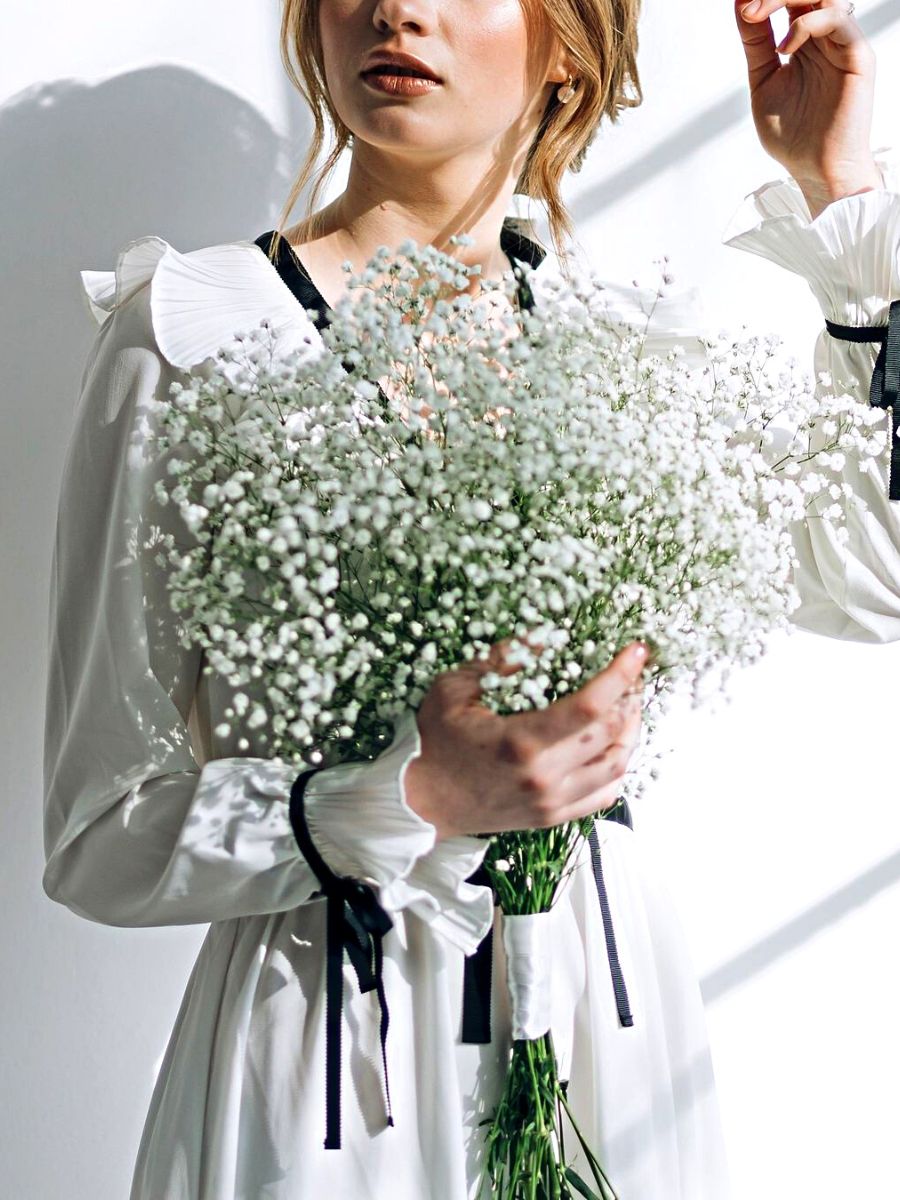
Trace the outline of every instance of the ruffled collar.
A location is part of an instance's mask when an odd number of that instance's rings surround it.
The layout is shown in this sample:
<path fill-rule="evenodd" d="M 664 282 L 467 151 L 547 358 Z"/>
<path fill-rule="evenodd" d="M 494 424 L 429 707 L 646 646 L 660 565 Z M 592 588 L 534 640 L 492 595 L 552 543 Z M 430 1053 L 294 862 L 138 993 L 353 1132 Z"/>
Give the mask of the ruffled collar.
<path fill-rule="evenodd" d="M 175 367 L 187 370 L 214 358 L 218 349 L 238 333 L 256 328 L 264 317 L 268 322 L 279 352 L 290 354 L 321 340 L 320 331 L 332 312 L 301 268 L 296 255 L 285 244 L 277 265 L 266 256 L 271 231 L 254 240 L 239 240 L 181 253 L 161 237 L 151 235 L 128 242 L 118 254 L 115 271 L 82 271 L 80 275 L 89 311 L 98 324 L 103 324 L 112 313 L 138 295 L 148 285 L 149 313 L 157 346 L 165 359 Z M 535 269 L 545 260 L 546 250 L 518 233 L 507 220 L 502 226 L 501 243 L 521 280 L 521 263 Z M 307 308 L 319 310 L 315 321 L 306 313 Z M 534 302 L 529 289 L 525 301 L 530 306 Z"/>
<path fill-rule="evenodd" d="M 174 367 L 187 370 L 206 364 L 236 333 L 251 331 L 265 318 L 274 337 L 276 352 L 288 355 L 322 347 L 321 318 L 315 322 L 305 309 L 325 310 L 329 306 L 297 269 L 296 275 L 282 273 L 259 243 L 271 233 L 254 240 L 237 240 L 181 253 L 161 237 L 149 235 L 127 243 L 119 252 L 114 271 L 80 271 L 88 311 L 101 325 L 119 308 L 133 300 L 143 305 L 159 353 Z M 698 287 L 660 298 L 655 289 L 637 287 L 609 279 L 598 280 L 606 290 L 607 319 L 646 331 L 648 352 L 666 352 L 674 338 L 685 340 L 690 354 L 703 309 Z M 528 294 L 522 307 L 552 307 L 561 266 L 557 255 L 518 233 L 509 217 L 502 225 L 501 244 Z"/>

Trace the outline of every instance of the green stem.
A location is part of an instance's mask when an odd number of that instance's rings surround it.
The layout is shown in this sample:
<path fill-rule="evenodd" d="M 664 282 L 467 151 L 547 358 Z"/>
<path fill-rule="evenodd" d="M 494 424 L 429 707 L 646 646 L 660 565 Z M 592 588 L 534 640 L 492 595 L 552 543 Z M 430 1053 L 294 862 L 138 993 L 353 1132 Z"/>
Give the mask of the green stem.
<path fill-rule="evenodd" d="M 484 1189 L 487 1184 L 490 1200 L 572 1200 L 575 1194 L 573 1180 L 580 1178 L 566 1165 L 563 1135 L 564 1112 L 569 1119 L 590 1166 L 602 1200 L 618 1200 L 618 1196 L 603 1172 L 601 1164 L 588 1145 L 575 1119 L 558 1075 L 552 1038 L 549 1033 L 540 1039 L 514 1042 L 503 1092 L 492 1118 L 481 1123 L 490 1126 L 485 1141 L 485 1157 L 477 1194 L 481 1200 L 487 1200 Z"/>
<path fill-rule="evenodd" d="M 534 1066 L 534 1041 L 528 1040 L 525 1044 L 527 1061 L 533 1087 L 536 1104 L 537 1114 L 539 1121 L 539 1136 L 544 1137 L 547 1131 L 544 1123 L 542 1107 L 540 1103 L 540 1092 L 537 1078 Z"/>
<path fill-rule="evenodd" d="M 598 1159 L 588 1145 L 574 1117 L 572 1110 L 564 1093 L 559 1088 L 558 1095 L 563 1105 L 589 1164 L 595 1181 L 601 1189 L 602 1200 L 619 1200 L 618 1196 L 604 1172 Z"/>

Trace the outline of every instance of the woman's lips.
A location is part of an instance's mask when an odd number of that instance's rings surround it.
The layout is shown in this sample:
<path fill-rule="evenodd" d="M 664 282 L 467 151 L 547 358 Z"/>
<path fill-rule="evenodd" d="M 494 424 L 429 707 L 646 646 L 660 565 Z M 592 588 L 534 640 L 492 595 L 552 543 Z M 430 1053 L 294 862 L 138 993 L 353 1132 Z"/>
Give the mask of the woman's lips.
<path fill-rule="evenodd" d="M 382 69 L 363 73 L 361 77 L 367 85 L 383 93 L 396 96 L 411 96 L 422 95 L 441 85 L 438 81 L 421 76 L 397 74 L 389 74 Z"/>

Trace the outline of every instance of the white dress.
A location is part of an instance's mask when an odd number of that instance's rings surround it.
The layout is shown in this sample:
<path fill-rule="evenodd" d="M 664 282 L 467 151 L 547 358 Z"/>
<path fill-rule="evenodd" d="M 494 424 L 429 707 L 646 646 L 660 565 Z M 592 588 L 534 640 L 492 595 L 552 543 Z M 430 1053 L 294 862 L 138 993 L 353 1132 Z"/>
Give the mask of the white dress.
<path fill-rule="evenodd" d="M 344 964 L 343 1148 L 325 1150 L 325 898 L 300 851 L 287 815 L 293 771 L 214 734 L 228 686 L 179 646 L 162 571 L 149 551 L 132 556 L 134 534 L 173 519 L 152 501 L 156 467 L 146 444 L 157 403 L 182 371 L 207 359 L 235 331 L 269 317 L 285 350 L 319 334 L 264 252 L 248 239 L 181 253 L 156 236 L 131 241 L 119 254 L 115 271 L 82 273 L 90 310 L 101 325 L 84 374 L 61 486 L 52 591 L 45 733 L 45 893 L 77 915 L 113 926 L 209 924 L 160 1069 L 136 1160 L 130 1200 L 474 1200 L 482 1133 L 476 1123 L 493 1110 L 510 1045 L 502 937 L 494 936 L 493 1041 L 460 1042 L 463 964 L 499 916 L 488 889 L 465 882 L 484 857 L 485 841 L 460 836 L 435 845 L 435 830 L 404 802 L 404 766 L 420 751 L 415 716 L 408 709 L 391 745 L 374 763 L 338 765 L 316 774 L 307 787 L 309 824 L 316 846 L 334 871 L 372 884 L 394 924 L 384 940 L 384 983 L 391 1011 L 387 1046 L 394 1127 L 386 1127 L 377 1000 Z M 730 1191 L 700 990 L 683 934 L 637 829 L 598 821 L 608 897 L 634 1024 L 619 1024 L 594 879 L 585 855 L 557 908 L 552 1027 L 570 1099 L 622 1200 L 727 1200 Z M 725 233 L 728 244 L 761 255 L 807 279 L 827 318 L 848 325 L 886 325 L 890 300 L 900 298 L 900 171 L 891 154 L 877 151 L 885 188 L 834 202 L 814 221 L 791 178 L 766 184 L 742 203 Z M 887 499 L 887 458 L 870 477 L 848 462 L 854 490 L 846 548 L 816 522 L 800 524 L 797 625 L 831 637 L 885 643 L 900 638 L 900 506 Z M 824 329 L 816 344 L 814 370 L 857 375 L 865 404 L 878 346 L 835 340 Z M 651 350 L 681 342 L 688 350 L 697 331 L 694 290 L 663 299 L 651 319 Z M 643 318 L 651 292 L 614 285 L 623 318 Z M 531 277 L 539 305 L 552 253 Z"/>

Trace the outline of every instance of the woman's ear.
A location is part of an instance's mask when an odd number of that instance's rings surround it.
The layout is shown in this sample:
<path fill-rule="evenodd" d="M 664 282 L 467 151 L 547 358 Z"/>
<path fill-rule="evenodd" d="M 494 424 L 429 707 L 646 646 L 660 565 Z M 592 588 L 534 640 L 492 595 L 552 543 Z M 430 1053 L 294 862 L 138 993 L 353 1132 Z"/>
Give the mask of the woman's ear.
<path fill-rule="evenodd" d="M 564 49 L 560 49 L 548 72 L 546 82 L 560 84 L 565 83 L 570 75 L 575 77 L 577 72 L 568 54 Z"/>

